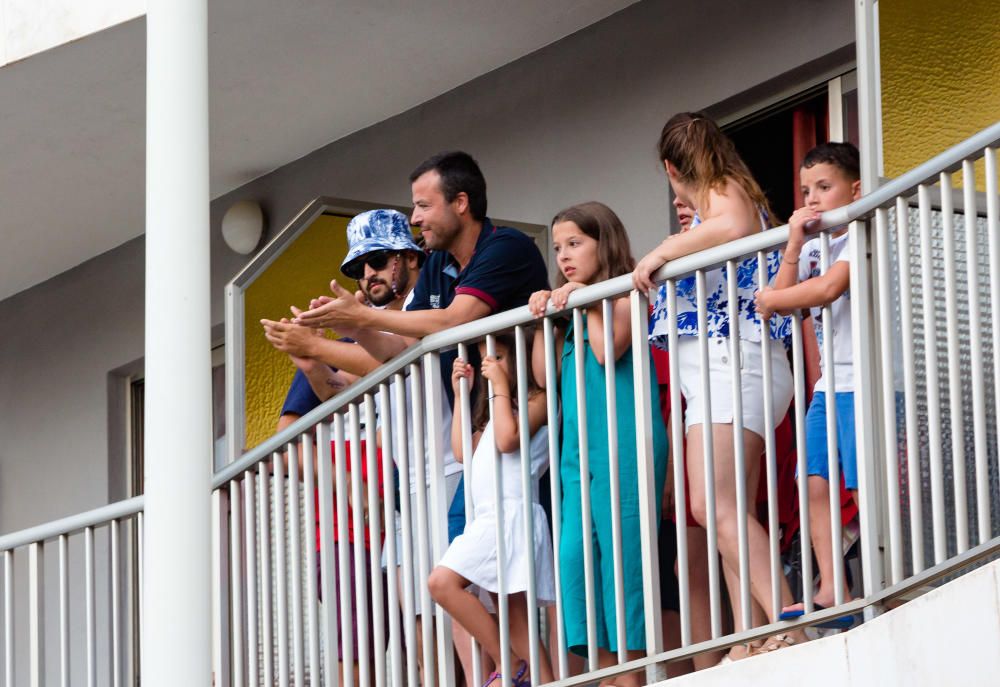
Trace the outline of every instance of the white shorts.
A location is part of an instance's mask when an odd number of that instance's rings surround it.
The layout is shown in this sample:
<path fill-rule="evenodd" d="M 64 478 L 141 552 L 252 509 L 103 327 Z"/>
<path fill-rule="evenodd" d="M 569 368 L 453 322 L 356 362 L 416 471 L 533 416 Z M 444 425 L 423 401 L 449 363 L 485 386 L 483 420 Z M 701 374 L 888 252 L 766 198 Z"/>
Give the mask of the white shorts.
<path fill-rule="evenodd" d="M 743 426 L 762 437 L 765 433 L 762 354 L 760 342 L 740 340 L 740 371 Z M 733 424 L 733 408 L 732 371 L 730 359 L 731 347 L 729 338 L 708 337 L 708 361 L 710 388 L 711 423 L 716 424 Z M 685 430 L 706 421 L 703 400 L 699 340 L 694 336 L 680 337 L 678 348 L 681 390 L 685 400 Z M 775 426 L 780 424 L 790 405 L 793 394 L 793 379 L 784 346 L 781 341 L 771 340 L 770 345 L 771 369 L 771 384 Z"/>

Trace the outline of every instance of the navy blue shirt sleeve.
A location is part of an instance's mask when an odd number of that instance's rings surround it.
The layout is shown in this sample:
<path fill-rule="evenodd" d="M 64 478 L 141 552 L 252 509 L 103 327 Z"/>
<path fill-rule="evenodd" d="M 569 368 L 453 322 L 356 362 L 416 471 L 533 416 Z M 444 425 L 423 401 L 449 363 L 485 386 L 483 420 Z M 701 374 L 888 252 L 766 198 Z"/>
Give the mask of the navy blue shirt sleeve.
<path fill-rule="evenodd" d="M 303 416 L 321 404 L 320 400 L 313 391 L 305 374 L 297 368 L 281 411 L 281 415 L 292 414 Z M 345 343 L 356 343 L 352 338 L 342 337 L 338 340 Z M 336 368 L 330 368 L 336 372 Z"/>
<path fill-rule="evenodd" d="M 297 369 L 294 377 L 287 393 L 285 401 L 281 411 L 281 415 L 292 414 L 303 416 L 320 405 L 321 401 L 314 393 L 307 378 L 302 371 Z"/>
<path fill-rule="evenodd" d="M 494 235 L 484 242 L 463 274 L 455 291 L 456 295 L 464 294 L 475 296 L 487 304 L 494 313 L 525 305 L 534 291 L 548 288 L 547 272 L 540 252 L 532 239 L 521 232 L 508 228 L 501 227 L 496 229 Z"/>

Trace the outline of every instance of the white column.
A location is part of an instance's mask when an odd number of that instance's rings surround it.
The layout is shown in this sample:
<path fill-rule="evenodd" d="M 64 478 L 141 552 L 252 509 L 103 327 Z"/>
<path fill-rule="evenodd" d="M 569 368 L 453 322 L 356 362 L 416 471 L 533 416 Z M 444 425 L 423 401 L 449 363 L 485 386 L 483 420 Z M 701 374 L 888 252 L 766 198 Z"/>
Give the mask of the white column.
<path fill-rule="evenodd" d="M 876 350 L 876 301 L 874 291 L 877 282 L 892 276 L 877 274 L 877 254 L 869 254 L 878 247 L 871 239 L 874 223 L 867 221 L 854 222 L 850 231 L 851 269 L 851 316 L 854 324 L 852 341 L 855 370 L 855 418 L 879 418 L 878 403 L 894 403 L 894 399 L 879 399 L 880 380 L 876 361 L 880 360 L 880 351 Z M 881 118 L 878 34 L 878 0 L 855 0 L 855 25 L 858 85 L 859 134 L 862 192 L 867 195 L 879 186 L 881 147 Z M 868 597 L 882 589 L 884 582 L 882 575 L 882 523 L 889 518 L 885 508 L 884 483 L 880 477 L 885 474 L 884 461 L 896 458 L 878 454 L 883 429 L 873 422 L 861 421 L 856 423 L 859 482 L 859 518 L 861 533 L 863 590 Z M 868 620 L 881 609 L 872 605 L 864 611 Z"/>
<path fill-rule="evenodd" d="M 147 9 L 146 255 L 145 561 L 142 683 L 147 686 L 211 685 L 210 576 L 210 532 L 211 410 L 207 19 L 206 0 L 150 0 Z"/>
<path fill-rule="evenodd" d="M 877 0 L 855 0 L 855 34 L 858 88 L 859 142 L 861 169 L 862 193 L 867 194 L 879 186 L 881 150 L 881 114 Z"/>

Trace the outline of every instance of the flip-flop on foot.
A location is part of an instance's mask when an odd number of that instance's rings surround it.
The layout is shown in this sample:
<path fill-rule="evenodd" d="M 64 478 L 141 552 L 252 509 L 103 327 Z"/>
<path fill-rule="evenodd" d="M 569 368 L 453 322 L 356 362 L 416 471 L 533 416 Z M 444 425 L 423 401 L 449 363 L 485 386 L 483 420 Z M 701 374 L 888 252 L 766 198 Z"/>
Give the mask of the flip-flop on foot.
<path fill-rule="evenodd" d="M 850 615 L 846 615 L 831 619 L 815 624 L 814 627 L 829 629 L 843 630 L 852 627 L 855 621 L 854 617 Z M 791 620 L 796 619 L 804 615 L 804 607 L 797 608 L 788 608 L 782 611 L 779 616 L 779 620 Z M 820 611 L 827 610 L 827 607 L 818 604 L 814 604 L 814 611 Z"/>

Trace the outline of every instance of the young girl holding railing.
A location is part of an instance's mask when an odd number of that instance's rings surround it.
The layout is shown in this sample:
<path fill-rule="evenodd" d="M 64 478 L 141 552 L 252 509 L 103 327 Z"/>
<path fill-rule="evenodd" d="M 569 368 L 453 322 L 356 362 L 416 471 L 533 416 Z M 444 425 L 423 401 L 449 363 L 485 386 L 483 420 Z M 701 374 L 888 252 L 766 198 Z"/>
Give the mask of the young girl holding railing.
<path fill-rule="evenodd" d="M 588 651 L 584 547 L 592 547 L 598 663 L 603 667 L 617 663 L 616 578 L 623 584 L 625 641 L 629 659 L 637 659 L 646 646 L 644 619 L 642 555 L 641 547 L 633 360 L 628 298 L 622 297 L 612 302 L 613 341 L 605 341 L 602 305 L 589 306 L 583 318 L 583 349 L 576 350 L 573 325 L 556 328 L 556 364 L 561 378 L 562 420 L 560 475 L 562 491 L 559 554 L 563 617 L 568 649 L 584 656 Z M 630 272 L 634 266 L 627 234 L 618 216 L 602 203 L 588 202 L 562 210 L 551 223 L 560 284 L 555 290 L 533 293 L 528 305 L 536 316 L 543 316 L 550 301 L 557 310 L 565 307 L 569 295 L 576 289 Z M 667 462 L 667 438 L 660 417 L 658 396 L 651 383 L 647 386 L 651 403 L 656 510 L 659 514 Z M 621 544 L 623 568 L 616 574 L 613 554 L 612 491 L 607 417 L 616 417 Z M 585 395 L 587 417 L 585 422 L 589 464 L 590 523 L 582 523 L 579 416 L 577 409 L 578 394 Z M 605 391 L 605 360 L 614 360 L 616 405 L 609 409 Z M 537 380 L 544 382 L 546 361 L 536 340 L 533 369 Z M 603 684 L 639 685 L 639 675 L 632 673 Z M 576 355 L 584 356 L 584 379 L 576 379 Z"/>
<path fill-rule="evenodd" d="M 500 680 L 501 653 L 498 623 L 478 597 L 465 591 L 472 584 L 491 596 L 495 609 L 498 593 L 497 516 L 492 452 L 495 448 L 502 472 L 504 552 L 503 568 L 505 592 L 508 596 L 512 681 L 513 687 L 527 687 L 531 678 L 543 683 L 553 681 L 551 665 L 543 647 L 539 646 L 539 676 L 528 676 L 527 661 L 530 655 L 528 612 L 526 593 L 529 581 L 529 547 L 533 547 L 536 597 L 540 604 L 551 604 L 555 599 L 552 552 L 547 517 L 538 500 L 538 481 L 548 464 L 548 438 L 545 393 L 529 379 L 527 406 L 530 462 L 532 478 L 533 541 L 525 540 L 524 506 L 517 389 L 514 367 L 515 342 L 511 334 L 496 335 L 496 356 L 488 356 L 484 345 L 480 343 L 481 376 L 492 383 L 493 396 L 487 398 L 487 384 L 481 383 L 471 419 L 473 442 L 471 493 L 474 517 L 462 533 L 454 540 L 429 578 L 430 595 L 457 621 L 473 635 L 494 662 L 498 670 L 489 676 L 484 687 Z M 463 461 L 462 426 L 469 421 L 456 403 L 451 439 L 456 459 Z M 456 400 L 462 378 L 467 379 L 471 389 L 474 375 L 471 365 L 459 357 L 453 365 L 452 382 Z M 526 359 L 531 360 L 532 337 L 526 337 Z M 490 400 L 494 408 L 490 419 Z"/>
<path fill-rule="evenodd" d="M 736 274 L 729 274 L 725 267 L 705 271 L 706 312 L 711 418 L 705 418 L 699 343 L 699 309 L 694 276 L 677 281 L 677 313 L 667 312 L 665 291 L 661 286 L 651 321 L 650 339 L 665 348 L 672 319 L 679 334 L 678 355 L 682 393 L 685 398 L 686 451 L 692 511 L 699 524 L 708 527 L 704 423 L 711 422 L 718 549 L 728 570 L 739 571 L 739 517 L 746 518 L 751 596 L 772 622 L 778 619 L 771 598 L 771 573 L 768 552 L 768 535 L 755 516 L 752 495 L 756 493 L 756 483 L 747 484 L 747 511 L 739 514 L 736 496 L 734 417 L 732 382 L 734 365 L 740 366 L 744 456 L 747 482 L 765 448 L 764 386 L 771 385 L 774 422 L 784 417 L 792 397 L 792 378 L 783 342 L 790 336 L 790 318 L 775 317 L 763 325 L 753 306 L 758 274 L 757 256 L 736 260 Z M 772 216 L 766 198 L 731 142 L 712 120 L 699 113 L 680 113 L 668 120 L 661 133 L 658 149 L 675 196 L 697 211 L 691 230 L 670 236 L 638 263 L 633 274 L 634 285 L 645 292 L 656 287 L 651 276 L 666 262 L 765 230 Z M 738 360 L 731 360 L 729 297 L 729 279 L 737 280 Z M 773 650 L 805 640 L 800 630 L 773 636 L 760 651 Z M 780 265 L 776 250 L 766 255 L 766 280 L 770 284 Z M 763 379 L 762 336 L 770 338 L 770 379 Z M 787 582 L 781 574 L 780 591 L 783 606 L 793 599 Z M 736 629 L 741 631 L 741 614 L 734 602 Z"/>

